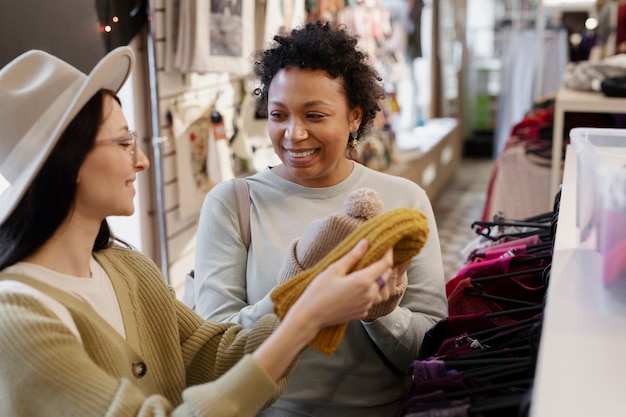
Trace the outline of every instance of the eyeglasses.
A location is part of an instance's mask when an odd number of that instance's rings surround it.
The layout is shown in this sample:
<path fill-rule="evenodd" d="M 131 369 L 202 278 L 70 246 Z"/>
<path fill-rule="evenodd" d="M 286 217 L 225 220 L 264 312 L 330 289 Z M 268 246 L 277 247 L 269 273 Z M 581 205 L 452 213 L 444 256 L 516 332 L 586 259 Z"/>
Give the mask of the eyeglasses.
<path fill-rule="evenodd" d="M 119 144 L 124 147 L 127 152 L 130 152 L 131 158 L 132 156 L 133 165 L 137 165 L 137 134 L 134 130 L 129 130 L 129 135 L 123 137 L 110 139 L 106 139 L 98 143 L 98 145 L 115 144 Z"/>

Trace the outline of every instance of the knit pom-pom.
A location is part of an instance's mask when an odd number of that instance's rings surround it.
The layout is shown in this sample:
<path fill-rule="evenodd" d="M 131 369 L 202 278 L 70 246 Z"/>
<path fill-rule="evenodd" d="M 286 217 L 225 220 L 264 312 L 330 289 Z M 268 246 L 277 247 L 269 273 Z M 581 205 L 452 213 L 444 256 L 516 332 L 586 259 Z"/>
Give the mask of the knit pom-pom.
<path fill-rule="evenodd" d="M 379 193 L 369 188 L 360 188 L 348 194 L 344 203 L 344 211 L 346 216 L 359 219 L 368 220 L 382 213 L 384 208 L 383 202 Z"/>

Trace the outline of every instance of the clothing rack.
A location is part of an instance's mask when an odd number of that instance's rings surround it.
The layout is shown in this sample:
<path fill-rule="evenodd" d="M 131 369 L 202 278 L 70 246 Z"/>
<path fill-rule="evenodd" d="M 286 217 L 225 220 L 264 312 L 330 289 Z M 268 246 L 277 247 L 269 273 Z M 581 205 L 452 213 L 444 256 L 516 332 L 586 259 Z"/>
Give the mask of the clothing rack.
<path fill-rule="evenodd" d="M 480 242 L 466 260 L 466 264 L 446 286 L 450 311 L 448 317 L 442 320 L 426 333 L 422 347 L 412 367 L 413 383 L 405 402 L 403 416 L 422 415 L 427 412 L 449 412 L 460 410 L 471 416 L 505 416 L 518 417 L 527 415 L 532 394 L 547 288 L 550 275 L 555 226 L 558 221 L 558 206 L 559 198 L 557 194 L 554 211 L 522 220 L 506 220 L 502 218 L 492 222 L 472 222 Z M 491 227 L 489 238 L 478 232 Z M 481 251 L 486 257 L 476 256 Z"/>

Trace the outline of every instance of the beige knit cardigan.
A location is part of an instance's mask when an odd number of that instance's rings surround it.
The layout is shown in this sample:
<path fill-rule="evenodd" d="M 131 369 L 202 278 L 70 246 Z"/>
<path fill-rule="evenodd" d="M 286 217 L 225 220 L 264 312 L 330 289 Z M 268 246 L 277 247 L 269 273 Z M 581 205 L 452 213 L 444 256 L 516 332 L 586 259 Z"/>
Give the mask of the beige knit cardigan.
<path fill-rule="evenodd" d="M 253 416 L 264 406 L 275 400 L 286 384 L 285 378 L 276 386 L 248 355 L 272 332 L 278 322 L 274 315 L 265 316 L 251 330 L 243 330 L 238 325 L 206 322 L 176 299 L 174 292 L 164 282 L 158 269 L 150 259 L 138 252 L 116 246 L 95 254 L 96 259 L 104 268 L 112 281 L 119 303 L 127 335 L 125 340 L 87 304 L 71 295 L 27 277 L 0 273 L 0 279 L 18 280 L 46 293 L 67 307 L 81 335 L 82 342 L 47 308 L 31 295 L 14 291 L 0 291 L 0 416 L 82 416 Z"/>

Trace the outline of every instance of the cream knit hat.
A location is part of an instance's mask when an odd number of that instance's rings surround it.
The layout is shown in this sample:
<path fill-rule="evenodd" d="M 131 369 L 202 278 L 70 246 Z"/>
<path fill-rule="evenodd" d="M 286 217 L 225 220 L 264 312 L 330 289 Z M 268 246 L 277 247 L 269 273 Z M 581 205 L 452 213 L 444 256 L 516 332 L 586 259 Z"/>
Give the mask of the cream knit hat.
<path fill-rule="evenodd" d="M 420 211 L 406 207 L 396 209 L 382 214 L 382 203 L 379 196 L 373 191 L 368 189 L 359 189 L 349 195 L 345 205 L 347 216 L 333 215 L 312 223 L 303 236 L 292 243 L 288 257 L 279 274 L 279 285 L 271 293 L 275 313 L 281 320 L 312 280 L 328 266 L 343 256 L 363 238 L 367 238 L 370 243 L 368 250 L 353 270 L 359 270 L 378 260 L 390 248 L 394 248 L 394 266 L 400 265 L 419 253 L 426 241 L 429 232 L 427 217 Z M 332 354 L 339 344 L 345 331 L 347 323 L 322 329 L 310 345 L 327 354 Z M 377 314 L 373 318 L 389 313 L 397 306 L 407 285 L 405 281 L 396 297 L 373 307 L 368 315 Z M 372 201 L 367 210 L 354 211 L 355 201 Z"/>

